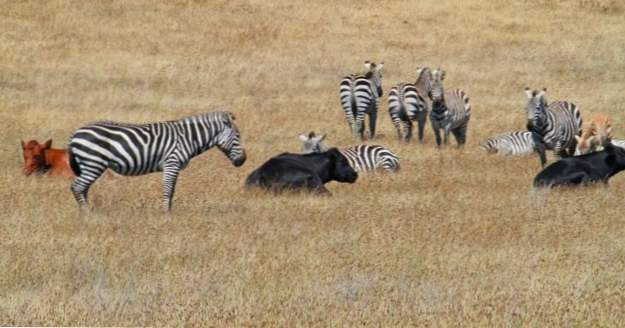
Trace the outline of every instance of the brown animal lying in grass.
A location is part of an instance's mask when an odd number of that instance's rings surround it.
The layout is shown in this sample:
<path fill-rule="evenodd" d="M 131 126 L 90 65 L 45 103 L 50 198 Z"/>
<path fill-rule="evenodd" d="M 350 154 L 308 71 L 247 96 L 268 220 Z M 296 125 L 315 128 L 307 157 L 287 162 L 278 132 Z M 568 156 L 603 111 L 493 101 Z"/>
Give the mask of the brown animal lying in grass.
<path fill-rule="evenodd" d="M 592 117 L 588 127 L 584 129 L 581 136 L 576 136 L 577 143 L 575 155 L 581 155 L 600 150 L 610 142 L 611 138 L 611 129 L 612 129 L 610 120 L 608 116 L 604 114 L 594 114 Z"/>
<path fill-rule="evenodd" d="M 74 176 L 72 171 L 69 165 L 67 153 L 67 149 L 55 149 L 51 148 L 52 143 L 52 139 L 48 139 L 44 144 L 37 143 L 39 142 L 35 140 L 31 140 L 27 142 L 21 141 L 24 161 L 23 173 L 28 176 L 35 172 L 53 175 L 60 175 L 70 177 Z"/>

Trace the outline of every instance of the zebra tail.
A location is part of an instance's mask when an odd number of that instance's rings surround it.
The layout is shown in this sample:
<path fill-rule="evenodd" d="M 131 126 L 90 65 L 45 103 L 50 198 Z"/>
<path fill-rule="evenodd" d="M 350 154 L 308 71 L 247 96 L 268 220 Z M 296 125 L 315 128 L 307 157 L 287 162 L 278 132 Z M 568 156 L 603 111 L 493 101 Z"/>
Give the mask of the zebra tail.
<path fill-rule="evenodd" d="M 75 157 L 75 155 L 72 150 L 73 149 L 70 145 L 68 148 L 68 152 L 69 162 L 71 168 L 75 175 L 76 176 L 80 176 L 81 172 L 80 167 Z"/>

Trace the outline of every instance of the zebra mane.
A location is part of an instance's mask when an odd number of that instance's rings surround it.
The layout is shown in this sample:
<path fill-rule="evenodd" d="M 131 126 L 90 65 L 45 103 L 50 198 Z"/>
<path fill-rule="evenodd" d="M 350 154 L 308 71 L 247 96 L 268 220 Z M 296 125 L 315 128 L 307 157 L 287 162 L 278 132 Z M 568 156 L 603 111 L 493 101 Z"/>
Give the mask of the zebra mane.
<path fill-rule="evenodd" d="M 425 67 L 421 68 L 417 68 L 417 76 L 415 84 L 419 90 L 420 91 L 428 92 L 429 90 L 430 82 L 432 78 L 431 73 L 431 71 L 429 67 Z"/>

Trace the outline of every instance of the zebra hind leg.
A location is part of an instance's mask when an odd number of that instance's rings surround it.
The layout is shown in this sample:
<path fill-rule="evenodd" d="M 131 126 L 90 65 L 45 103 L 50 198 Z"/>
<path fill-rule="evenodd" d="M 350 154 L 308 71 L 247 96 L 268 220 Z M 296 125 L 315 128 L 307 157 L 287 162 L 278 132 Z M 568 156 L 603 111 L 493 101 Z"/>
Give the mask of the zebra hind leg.
<path fill-rule="evenodd" d="M 418 134 L 419 142 L 422 144 L 424 141 L 424 133 L 427 116 L 425 112 L 420 112 L 418 115 L 417 119 L 418 121 Z"/>
<path fill-rule="evenodd" d="M 93 166 L 81 165 L 80 171 L 80 175 L 75 178 L 71 185 L 70 189 L 81 210 L 88 209 L 88 192 L 91 186 L 104 172 L 107 168 L 100 166 Z"/>
<path fill-rule="evenodd" d="M 466 137 L 467 127 L 468 126 L 464 125 L 452 131 L 451 131 L 457 143 L 457 148 L 462 148 L 464 145 L 466 141 Z"/>
<path fill-rule="evenodd" d="M 412 133 L 413 127 L 412 123 L 410 120 L 406 120 L 404 121 L 403 122 L 403 127 L 404 129 L 403 138 L 405 142 L 409 142 L 410 141 L 412 137 Z"/>
<path fill-rule="evenodd" d="M 377 115 L 377 111 L 373 111 L 368 114 L 369 118 L 369 138 L 372 139 L 375 137 L 376 127 Z"/>

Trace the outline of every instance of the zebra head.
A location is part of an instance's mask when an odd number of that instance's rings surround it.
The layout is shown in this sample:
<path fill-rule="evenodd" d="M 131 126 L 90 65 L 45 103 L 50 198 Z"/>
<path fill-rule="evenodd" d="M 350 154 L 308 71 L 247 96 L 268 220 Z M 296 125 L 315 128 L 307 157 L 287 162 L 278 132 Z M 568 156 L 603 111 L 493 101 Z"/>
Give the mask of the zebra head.
<path fill-rule="evenodd" d="M 383 96 L 383 91 L 381 81 L 382 77 L 381 70 L 385 64 L 382 62 L 378 64 L 373 63 L 375 62 L 365 61 L 364 64 L 368 71 L 365 75 L 367 79 L 371 80 L 374 84 L 376 88 L 377 96 L 379 97 Z"/>
<path fill-rule="evenodd" d="M 301 152 L 305 154 L 310 153 L 320 153 L 328 150 L 328 148 L 323 142 L 326 136 L 327 135 L 316 136 L 314 132 L 310 132 L 308 135 L 304 134 L 300 134 L 299 139 L 301 143 Z"/>
<path fill-rule="evenodd" d="M 222 128 L 216 136 L 216 145 L 230 160 L 236 168 L 243 165 L 246 160 L 246 153 L 242 146 L 240 133 L 234 122 L 235 117 L 231 112 L 226 112 L 222 119 Z"/>
<path fill-rule="evenodd" d="M 540 91 L 535 90 L 531 90 L 526 86 L 525 92 L 529 100 L 526 106 L 527 122 L 527 127 L 529 131 L 535 127 L 542 127 L 545 123 L 547 119 L 546 116 L 546 112 L 547 102 L 545 96 L 546 88 Z"/>
<path fill-rule="evenodd" d="M 444 90 L 442 81 L 444 80 L 446 72 L 439 68 L 434 70 L 431 74 L 430 91 L 429 89 L 428 95 L 432 102 L 432 107 L 435 111 L 440 108 L 444 108 Z"/>

